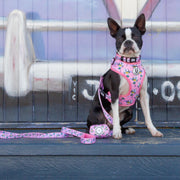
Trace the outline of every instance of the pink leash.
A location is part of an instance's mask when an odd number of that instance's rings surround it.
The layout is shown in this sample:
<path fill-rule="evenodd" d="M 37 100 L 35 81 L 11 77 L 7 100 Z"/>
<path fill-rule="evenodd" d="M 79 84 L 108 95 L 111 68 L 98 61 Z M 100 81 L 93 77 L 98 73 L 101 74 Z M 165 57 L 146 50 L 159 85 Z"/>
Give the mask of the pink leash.
<path fill-rule="evenodd" d="M 86 144 L 92 144 L 96 142 L 96 136 L 94 135 L 89 134 L 85 133 L 75 130 L 69 128 L 63 127 L 61 131 L 62 132 L 45 133 L 34 132 L 26 133 L 16 133 L 4 131 L 0 131 L 0 139 L 9 139 L 26 138 L 35 138 L 39 139 L 56 138 L 61 138 L 72 137 L 72 135 L 80 138 L 81 142 L 81 143 Z"/>
<path fill-rule="evenodd" d="M 101 93 L 101 89 L 103 86 L 103 81 L 102 83 L 103 80 L 101 76 L 100 81 L 100 85 L 98 89 L 98 96 L 101 107 L 103 111 L 104 115 L 110 124 L 113 124 L 113 119 L 111 115 L 104 109 L 101 99 L 100 95 Z"/>
<path fill-rule="evenodd" d="M 72 136 L 79 137 L 82 144 L 92 144 L 96 142 L 96 138 L 103 138 L 107 137 L 112 136 L 112 132 L 107 125 L 103 124 L 104 125 L 94 125 L 90 127 L 90 134 L 81 132 L 76 130 L 65 127 L 62 127 L 61 132 L 43 133 L 36 132 L 22 133 L 16 133 L 5 131 L 0 131 L 0 139 L 9 139 L 26 138 L 30 138 L 43 139 L 47 139 L 51 138 L 56 139 L 70 137 L 74 137 Z"/>

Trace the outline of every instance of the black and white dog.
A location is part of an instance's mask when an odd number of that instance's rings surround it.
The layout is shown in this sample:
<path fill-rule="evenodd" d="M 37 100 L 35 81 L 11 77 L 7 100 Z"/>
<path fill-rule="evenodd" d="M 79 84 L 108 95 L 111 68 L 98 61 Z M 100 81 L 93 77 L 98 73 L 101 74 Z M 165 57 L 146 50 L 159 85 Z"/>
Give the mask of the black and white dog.
<path fill-rule="evenodd" d="M 98 92 L 96 92 L 87 120 L 87 125 L 89 129 L 91 125 L 100 124 L 107 124 L 113 131 L 113 136 L 116 140 L 122 138 L 122 133 L 131 134 L 135 133 L 135 130 L 131 128 L 123 128 L 122 126 L 129 121 L 132 117 L 132 109 L 127 106 L 119 106 L 119 96 L 122 95 L 127 94 L 129 90 L 129 85 L 126 79 L 122 76 L 115 72 L 110 69 L 103 76 L 103 84 L 105 93 L 110 92 L 111 94 L 111 103 L 101 94 L 101 100 L 104 108 L 108 113 L 112 115 L 113 119 L 113 125 L 110 124 L 105 117 L 100 104 L 98 96 Z M 116 39 L 116 49 L 117 53 L 122 57 L 131 58 L 135 58 L 140 56 L 142 45 L 143 44 L 142 37 L 146 31 L 145 24 L 145 17 L 142 13 L 137 19 L 135 23 L 134 27 L 125 28 L 121 28 L 111 17 L 107 21 L 111 36 Z M 164 135 L 161 132 L 157 130 L 153 124 L 150 116 L 149 103 L 149 97 L 147 91 L 147 77 L 145 74 L 144 80 L 141 87 L 140 93 L 140 101 L 145 119 L 146 125 L 153 137 L 154 136 L 158 136 L 160 137 Z"/>

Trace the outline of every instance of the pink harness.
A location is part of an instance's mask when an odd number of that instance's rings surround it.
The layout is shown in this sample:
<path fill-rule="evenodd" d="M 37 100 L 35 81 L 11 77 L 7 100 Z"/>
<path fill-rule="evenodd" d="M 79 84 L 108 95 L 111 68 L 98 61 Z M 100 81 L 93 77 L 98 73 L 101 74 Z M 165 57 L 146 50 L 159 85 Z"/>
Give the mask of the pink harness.
<path fill-rule="evenodd" d="M 140 93 L 141 88 L 144 80 L 145 75 L 145 71 L 144 68 L 141 63 L 140 58 L 140 57 L 131 59 L 122 57 L 120 55 L 116 54 L 116 56 L 113 60 L 111 67 L 111 70 L 117 73 L 125 78 L 128 82 L 129 86 L 129 90 L 127 94 L 125 95 L 120 95 L 119 98 L 119 106 L 130 106 L 134 105 Z M 109 91 L 107 95 L 106 93 L 106 99 L 108 99 L 111 103 L 111 95 Z"/>
<path fill-rule="evenodd" d="M 119 74 L 125 78 L 128 82 L 129 86 L 129 90 L 127 94 L 125 95 L 120 95 L 119 98 L 119 106 L 133 106 L 138 97 L 140 93 L 141 88 L 144 80 L 145 74 L 145 70 L 141 63 L 140 58 L 140 56 L 136 58 L 127 58 L 123 57 L 118 54 L 117 53 L 114 59 L 113 57 L 111 68 L 111 70 Z M 98 96 L 101 107 L 104 114 L 104 115 L 110 124 L 113 124 L 113 119 L 111 115 L 104 109 L 101 99 L 101 97 L 100 95 L 104 96 L 110 103 L 111 101 L 111 96 L 110 92 L 106 93 L 104 91 L 103 81 L 103 77 L 101 77 L 100 80 L 100 85 L 98 89 Z"/>

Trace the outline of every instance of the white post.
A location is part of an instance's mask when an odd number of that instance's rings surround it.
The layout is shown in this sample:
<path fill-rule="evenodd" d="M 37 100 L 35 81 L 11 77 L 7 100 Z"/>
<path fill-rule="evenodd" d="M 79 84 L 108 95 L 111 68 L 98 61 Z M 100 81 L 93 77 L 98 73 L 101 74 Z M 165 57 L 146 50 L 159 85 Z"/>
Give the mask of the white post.
<path fill-rule="evenodd" d="M 4 87 L 8 95 L 13 96 L 23 96 L 27 94 L 31 88 L 30 86 L 29 71 L 30 66 L 32 63 L 32 61 L 36 59 L 35 56 L 34 50 L 31 38 L 28 32 L 27 33 L 26 22 L 26 18 L 24 13 L 18 10 L 13 10 L 10 14 L 8 18 L 5 49 L 4 68 Z"/>

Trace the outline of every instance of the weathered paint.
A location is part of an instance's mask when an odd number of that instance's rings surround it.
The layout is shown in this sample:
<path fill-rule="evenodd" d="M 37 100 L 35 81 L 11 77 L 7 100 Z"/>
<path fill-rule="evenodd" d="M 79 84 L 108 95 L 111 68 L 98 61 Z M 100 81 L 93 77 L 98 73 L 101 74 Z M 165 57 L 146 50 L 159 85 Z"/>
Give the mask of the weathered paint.
<path fill-rule="evenodd" d="M 123 25 L 128 24 L 131 20 L 135 19 L 139 12 L 146 11 L 148 19 L 147 26 L 148 31 L 144 37 L 144 45 L 142 51 L 142 57 L 149 79 L 149 84 L 150 102 L 152 109 L 152 115 L 155 122 L 163 124 L 175 124 L 179 127 L 179 114 L 178 116 L 180 96 L 179 76 L 180 39 L 179 32 L 180 10 L 179 12 L 180 2 L 177 0 L 161 0 L 149 1 L 141 0 L 133 1 L 134 6 L 129 6 L 128 1 L 122 0 L 123 4 L 123 12 L 117 10 L 122 2 L 114 0 L 105 7 L 103 1 L 90 1 L 75 0 L 64 1 L 54 0 L 53 2 L 46 0 L 42 2 L 39 0 L 2 0 L 0 4 L 1 29 L 0 34 L 0 86 L 6 89 L 5 93 L 2 88 L 0 110 L 1 113 L 0 122 L 8 122 L 8 128 L 13 121 L 15 127 L 20 122 L 40 122 L 44 123 L 49 122 L 61 123 L 66 122 L 70 122 L 85 123 L 88 110 L 99 82 L 99 76 L 103 74 L 109 67 L 112 58 L 115 52 L 114 40 L 110 36 L 107 30 L 106 19 L 113 10 L 116 9 L 116 15 Z M 25 51 L 21 48 L 19 48 L 19 54 L 23 56 L 21 62 L 16 53 L 12 58 L 12 71 L 9 72 L 3 68 L 6 63 L 6 54 L 13 55 L 10 53 L 3 53 L 9 49 L 5 47 L 5 40 L 8 35 L 6 31 L 7 21 L 7 16 L 15 9 L 19 9 L 25 13 L 27 20 L 27 27 L 25 35 L 31 29 L 31 37 L 28 36 L 27 44 L 19 47 L 33 47 L 34 45 L 35 53 L 33 53 L 33 48 L 24 55 Z M 7 91 L 6 84 L 4 80 L 8 73 L 12 75 L 11 81 L 16 83 Z M 19 63 L 25 64 L 22 69 L 29 73 L 21 73 L 24 71 L 18 71 Z M 31 55 L 32 64 L 26 63 L 27 58 L 25 58 L 27 54 Z M 17 43 L 17 38 L 15 35 L 11 43 Z M 142 123 L 143 118 L 139 115 L 138 123 Z M 19 72 L 23 80 L 18 81 Z M 128 14 L 128 10 L 132 10 L 132 14 Z M 21 94 L 26 96 L 20 98 Z M 24 91 L 24 84 L 27 85 Z M 13 71 L 17 74 L 13 76 Z M 26 74 L 30 78 L 27 80 Z M 9 97 L 9 95 L 17 97 Z M 13 112 L 13 116 L 9 114 Z M 175 112 L 176 116 L 173 116 Z"/>

